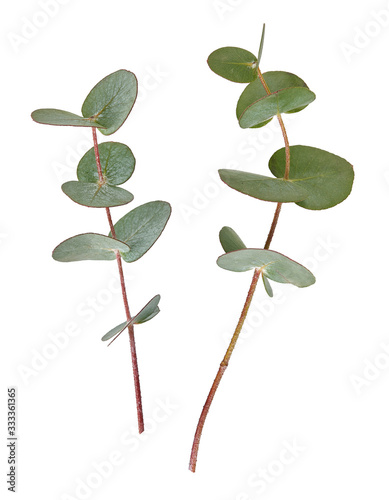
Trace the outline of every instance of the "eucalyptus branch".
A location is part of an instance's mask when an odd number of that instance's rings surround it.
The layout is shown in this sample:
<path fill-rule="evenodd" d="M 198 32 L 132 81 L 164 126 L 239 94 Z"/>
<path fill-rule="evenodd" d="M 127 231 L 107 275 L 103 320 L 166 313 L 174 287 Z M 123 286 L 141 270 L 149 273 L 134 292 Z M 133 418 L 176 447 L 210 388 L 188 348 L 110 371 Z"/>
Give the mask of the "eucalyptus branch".
<path fill-rule="evenodd" d="M 269 161 L 269 167 L 275 178 L 246 172 L 224 169 L 219 171 L 220 178 L 230 187 L 242 193 L 261 200 L 277 203 L 272 223 L 263 249 L 247 248 L 235 231 L 228 227 L 223 227 L 219 235 L 220 241 L 225 253 L 217 259 L 217 264 L 224 269 L 237 272 L 243 272 L 254 268 L 254 273 L 248 294 L 237 326 L 202 410 L 196 430 L 190 458 L 189 469 L 195 473 L 200 440 L 206 418 L 218 387 L 229 362 L 245 320 L 258 282 L 261 275 L 266 293 L 272 298 L 273 294 L 269 281 L 292 284 L 298 287 L 306 287 L 315 283 L 315 278 L 309 270 L 282 254 L 269 250 L 279 218 L 282 204 L 293 202 L 304 208 L 318 210 L 333 207 L 345 199 L 351 191 L 354 175 L 352 167 L 346 160 L 320 149 L 304 146 L 290 146 L 283 120 L 281 114 L 301 111 L 315 99 L 315 94 L 309 90 L 305 82 L 293 74 L 279 71 L 262 74 L 259 68 L 259 63 L 263 50 L 265 26 L 262 33 L 258 58 L 246 50 L 234 47 L 225 47 L 215 51 L 209 56 L 208 63 L 213 72 L 231 81 L 249 84 L 243 92 L 237 104 L 237 117 L 242 128 L 248 128 L 265 126 L 273 117 L 277 117 L 286 146 L 275 153 Z M 325 169 L 326 173 L 324 178 L 320 172 Z"/>
<path fill-rule="evenodd" d="M 63 192 L 73 201 L 84 206 L 105 209 L 110 229 L 109 235 L 85 233 L 68 238 L 56 247 L 53 252 L 53 259 L 62 262 L 69 262 L 85 260 L 116 260 L 118 268 L 126 319 L 103 336 L 102 340 L 116 339 L 124 330 L 128 329 L 133 372 L 139 433 L 144 431 L 141 391 L 133 325 L 147 322 L 159 313 L 160 295 L 154 296 L 135 316 L 131 316 L 124 277 L 122 260 L 128 263 L 138 260 L 151 248 L 163 231 L 171 213 L 171 205 L 162 201 L 149 202 L 136 208 L 128 213 L 114 225 L 112 218 L 110 208 L 130 203 L 134 197 L 129 191 L 117 186 L 124 183 L 132 176 L 135 166 L 135 157 L 128 146 L 115 142 L 106 142 L 99 145 L 97 139 L 97 129 L 104 135 L 110 135 L 118 130 L 126 120 L 134 104 L 137 94 L 137 81 L 134 74 L 125 70 L 120 70 L 107 76 L 96 85 L 87 96 L 82 106 L 82 116 L 56 109 L 40 109 L 33 112 L 31 117 L 38 123 L 92 128 L 93 146 L 81 159 L 77 168 L 78 181 L 70 181 L 62 185 Z"/>

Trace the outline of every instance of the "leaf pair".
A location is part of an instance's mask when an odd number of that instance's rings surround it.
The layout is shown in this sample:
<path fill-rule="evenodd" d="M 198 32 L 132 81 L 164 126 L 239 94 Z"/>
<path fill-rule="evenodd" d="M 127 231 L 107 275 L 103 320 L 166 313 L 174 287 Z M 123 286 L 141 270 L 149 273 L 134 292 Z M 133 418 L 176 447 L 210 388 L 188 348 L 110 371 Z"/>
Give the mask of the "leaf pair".
<path fill-rule="evenodd" d="M 119 220 L 114 227 L 117 240 L 110 235 L 106 236 L 100 234 L 88 233 L 77 235 L 62 242 L 53 250 L 53 258 L 58 261 L 67 262 L 86 260 L 114 260 L 118 251 L 126 262 L 134 262 L 144 255 L 154 244 L 164 230 L 171 213 L 171 208 L 169 203 L 161 201 L 153 201 L 137 207 Z"/>
<path fill-rule="evenodd" d="M 220 177 L 228 186 L 242 193 L 261 200 L 276 202 L 294 202 L 305 209 L 318 210 L 330 208 L 342 202 L 351 192 L 354 177 L 353 166 L 344 159 L 331 153 L 317 148 L 305 146 L 290 146 L 290 171 L 288 180 L 283 179 L 285 168 L 285 148 L 276 151 L 269 161 L 269 168 L 275 177 L 269 177 L 253 173 L 224 169 L 219 170 Z"/>
<path fill-rule="evenodd" d="M 118 130 L 124 122 L 129 114 L 134 104 L 137 94 L 137 80 L 135 76 L 132 72 L 124 70 L 118 70 L 101 80 L 90 92 L 83 103 L 81 111 L 82 116 L 77 115 L 66 111 L 55 109 L 41 109 L 34 111 L 31 115 L 34 121 L 44 124 L 65 126 L 94 127 L 98 128 L 102 134 L 109 135 Z"/>
<path fill-rule="evenodd" d="M 281 283 L 285 283 L 292 284 L 298 287 L 306 287 L 315 283 L 315 278 L 311 272 L 303 266 L 282 254 L 278 252 L 262 249 L 255 249 L 247 248 L 243 242 L 234 230 L 228 227 L 223 227 L 219 234 L 220 241 L 223 248 L 226 253 L 218 258 L 217 263 L 221 268 L 236 272 L 242 272 L 256 268 L 260 268 L 262 272 L 262 276 L 265 289 L 269 296 L 274 296 L 268 279 Z"/>
<path fill-rule="evenodd" d="M 264 25 L 260 45 L 258 59 L 250 52 L 236 47 L 224 47 L 212 52 L 208 59 L 208 63 L 211 70 L 220 76 L 231 81 L 239 83 L 250 83 L 241 95 L 237 104 L 236 112 L 239 123 L 242 128 L 256 128 L 264 126 L 276 115 L 282 113 L 294 113 L 302 110 L 315 99 L 315 95 L 308 87 L 302 79 L 291 73 L 279 71 L 268 72 L 263 74 L 263 78 L 266 84 L 266 90 L 260 78 L 259 63 L 263 49 L 265 29 Z"/>
<path fill-rule="evenodd" d="M 93 147 L 81 158 L 77 170 L 78 181 L 70 181 L 63 184 L 62 187 L 63 192 L 75 202 L 88 207 L 111 207 L 123 205 L 132 201 L 134 197 L 131 193 L 124 189 L 116 186 L 128 181 L 134 171 L 135 165 L 135 159 L 133 154 L 129 147 L 124 144 L 115 142 L 107 142 L 99 145 L 98 148 L 104 181 L 103 183 L 100 181 L 96 165 L 95 152 Z"/>
<path fill-rule="evenodd" d="M 101 340 L 106 341 L 116 336 L 116 337 L 120 335 L 125 329 L 131 325 L 144 323 L 150 320 L 156 316 L 160 311 L 158 305 L 160 301 L 160 295 L 156 295 L 137 313 L 130 321 L 126 321 L 118 325 L 112 329 L 103 336 Z"/>

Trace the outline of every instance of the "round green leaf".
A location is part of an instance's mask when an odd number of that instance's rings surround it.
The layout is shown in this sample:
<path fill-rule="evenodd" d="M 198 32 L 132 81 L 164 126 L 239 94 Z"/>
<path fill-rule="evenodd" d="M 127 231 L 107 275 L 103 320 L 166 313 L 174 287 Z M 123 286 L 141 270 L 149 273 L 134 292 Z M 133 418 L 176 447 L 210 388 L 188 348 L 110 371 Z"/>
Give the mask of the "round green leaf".
<path fill-rule="evenodd" d="M 253 81 L 257 78 L 257 58 L 250 52 L 240 48 L 234 47 L 223 47 L 211 53 L 208 59 L 208 64 L 211 70 L 220 76 L 234 82 L 243 83 L 247 83 Z"/>
<path fill-rule="evenodd" d="M 301 207 L 313 210 L 318 210 L 330 208 L 338 204 L 348 197 L 351 191 L 354 177 L 354 173 L 352 165 L 344 159 L 326 151 L 316 148 L 305 146 L 291 146 L 290 151 L 291 159 L 289 179 L 296 185 L 304 189 L 308 195 L 305 199 L 296 203 Z M 277 177 L 283 177 L 285 168 L 285 147 L 274 153 L 269 162 L 269 167 L 272 173 Z"/>
<path fill-rule="evenodd" d="M 223 248 L 226 253 L 233 251 L 242 249 L 246 247 L 244 243 L 233 229 L 229 227 L 225 226 L 220 230 L 219 235 L 220 242 Z"/>
<path fill-rule="evenodd" d="M 130 249 L 125 243 L 103 235 L 92 233 L 85 233 L 69 238 L 58 245 L 54 250 L 52 255 L 55 260 L 63 262 L 69 262 L 85 260 L 114 260 L 116 257 L 116 251 L 120 251 L 124 256 Z"/>
<path fill-rule="evenodd" d="M 117 335 L 118 335 L 124 331 L 132 322 L 133 321 L 127 321 L 118 325 L 105 334 L 101 339 L 102 341 L 106 341 Z"/>
<path fill-rule="evenodd" d="M 238 117 L 239 123 L 242 128 L 247 128 L 255 126 L 268 120 L 279 113 L 283 113 L 296 111 L 306 106 L 315 99 L 315 94 L 308 89 L 303 87 L 292 87 L 277 91 L 271 94 L 261 98 L 255 101 L 247 107 L 244 110 Z"/>
<path fill-rule="evenodd" d="M 122 256 L 126 262 L 132 262 L 137 260 L 148 251 L 159 237 L 164 229 L 171 213 L 171 208 L 168 202 L 161 201 L 156 201 L 147 203 L 136 208 L 128 213 L 114 225 L 116 237 L 130 246 L 130 252 Z"/>
<path fill-rule="evenodd" d="M 315 282 L 315 278 L 311 272 L 303 266 L 283 255 L 275 251 L 258 249 L 243 249 L 222 255 L 218 258 L 217 263 L 221 268 L 232 271 L 241 272 L 257 268 L 262 268 L 262 272 L 267 278 L 280 283 L 289 283 L 299 287 L 306 287 L 311 285 Z"/>
<path fill-rule="evenodd" d="M 135 167 L 135 159 L 132 152 L 128 146 L 124 144 L 115 142 L 100 143 L 98 147 L 103 176 L 107 183 L 111 185 L 120 185 L 127 181 L 131 176 Z M 77 172 L 78 180 L 84 182 L 99 182 L 99 177 L 97 169 L 94 148 L 91 148 L 81 159 L 78 165 Z"/>
<path fill-rule="evenodd" d="M 132 201 L 134 197 L 131 193 L 124 189 L 106 184 L 101 185 L 97 183 L 93 183 L 74 181 L 70 181 L 62 184 L 62 189 L 65 194 L 75 202 L 84 206 L 99 208 L 108 207 L 112 207 L 124 205 Z"/>
<path fill-rule="evenodd" d="M 263 78 L 268 86 L 270 91 L 274 93 L 286 88 L 299 87 L 308 88 L 305 82 L 297 76 L 291 73 L 280 71 L 271 71 L 263 74 Z M 245 88 L 238 101 L 236 111 L 238 121 L 246 109 L 254 103 L 259 100 L 267 97 L 268 95 L 260 80 L 256 79 Z M 258 128 L 265 125 L 272 120 L 272 118 L 261 121 L 255 124 L 250 126 L 250 128 Z M 288 110 L 287 112 L 290 113 L 296 112 L 305 108 L 306 106 Z"/>
<path fill-rule="evenodd" d="M 66 111 L 55 109 L 51 109 L 39 109 L 34 111 L 31 116 L 34 121 L 38 123 L 51 125 L 64 126 L 94 127 L 100 128 L 104 127 L 95 121 L 88 118 L 84 118 L 75 114 Z"/>
<path fill-rule="evenodd" d="M 119 70 L 102 79 L 90 92 L 86 98 L 82 106 L 82 115 L 86 118 L 93 118 L 104 127 L 101 131 L 104 135 L 110 135 L 120 128 L 129 114 L 134 104 L 137 94 L 137 80 L 135 76 L 132 72 L 124 70 Z"/>
<path fill-rule="evenodd" d="M 133 319 L 132 322 L 135 324 L 140 324 L 148 321 L 158 314 L 160 311 L 158 305 L 160 301 L 160 295 L 156 295 L 143 307 Z"/>
<path fill-rule="evenodd" d="M 305 189 L 290 180 L 278 179 L 247 172 L 225 169 L 220 169 L 219 173 L 221 180 L 230 187 L 242 193 L 261 200 L 276 202 L 295 202 L 303 200 L 308 196 Z M 284 162 L 284 170 L 285 168 L 285 160 Z"/>

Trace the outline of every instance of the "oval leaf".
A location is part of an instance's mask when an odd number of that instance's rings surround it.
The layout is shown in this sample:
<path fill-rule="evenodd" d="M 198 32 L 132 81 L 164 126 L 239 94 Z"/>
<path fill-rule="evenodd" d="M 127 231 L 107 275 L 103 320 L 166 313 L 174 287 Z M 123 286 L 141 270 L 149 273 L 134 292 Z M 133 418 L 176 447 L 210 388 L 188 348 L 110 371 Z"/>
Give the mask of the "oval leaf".
<path fill-rule="evenodd" d="M 137 80 L 135 76 L 132 72 L 124 70 L 119 70 L 102 79 L 89 93 L 82 106 L 82 115 L 86 118 L 92 118 L 105 128 L 100 131 L 105 135 L 110 135 L 120 128 L 129 114 L 134 104 L 137 94 Z"/>
<path fill-rule="evenodd" d="M 132 320 L 133 324 L 140 324 L 150 320 L 160 312 L 158 305 L 160 301 L 160 295 L 156 295 L 144 306 Z"/>
<path fill-rule="evenodd" d="M 257 78 L 257 58 L 250 52 L 240 48 L 234 47 L 223 47 L 211 53 L 208 59 L 208 64 L 211 70 L 220 76 L 234 82 L 243 83 L 247 83 L 253 81 Z"/>
<path fill-rule="evenodd" d="M 106 341 L 110 339 L 116 335 L 118 335 L 124 331 L 132 322 L 133 321 L 127 321 L 118 325 L 105 334 L 101 339 L 102 341 Z"/>
<path fill-rule="evenodd" d="M 129 245 L 131 250 L 128 254 L 123 255 L 125 262 L 131 262 L 135 261 L 145 254 L 152 246 L 159 237 L 164 229 L 171 213 L 171 208 L 168 202 L 160 201 L 155 201 L 147 203 L 136 208 L 120 219 L 114 226 L 117 238 Z"/>
<path fill-rule="evenodd" d="M 105 184 L 101 185 L 97 183 L 91 183 L 75 181 L 68 181 L 62 185 L 62 189 L 65 194 L 75 202 L 84 206 L 97 208 L 121 206 L 127 204 L 133 200 L 133 195 L 125 189 Z"/>
<path fill-rule="evenodd" d="M 306 287 L 311 285 L 315 282 L 315 278 L 311 272 L 303 266 L 283 255 L 275 251 L 259 249 L 244 249 L 222 255 L 218 258 L 217 263 L 221 268 L 232 271 L 241 272 L 257 268 L 261 268 L 264 275 L 269 279 L 282 283 L 287 283 L 292 284 L 298 287 Z"/>
<path fill-rule="evenodd" d="M 247 248 L 243 242 L 237 234 L 232 228 L 225 226 L 220 230 L 219 235 L 220 242 L 223 248 L 226 253 L 233 251 L 242 249 Z"/>
<path fill-rule="evenodd" d="M 39 109 L 34 111 L 31 115 L 32 119 L 37 123 L 60 126 L 70 126 L 89 127 L 93 127 L 102 128 L 103 126 L 95 121 L 88 118 L 84 118 L 75 114 L 66 111 L 55 109 L 48 109 Z"/>
<path fill-rule="evenodd" d="M 135 159 L 130 148 L 124 144 L 115 142 L 100 143 L 98 147 L 103 176 L 107 183 L 111 185 L 118 185 L 122 184 L 128 180 L 134 172 L 135 164 Z M 86 182 L 92 182 L 99 183 L 99 178 L 96 163 L 94 148 L 91 148 L 81 159 L 77 168 L 77 176 L 79 181 Z"/>
<path fill-rule="evenodd" d="M 351 164 L 342 158 L 326 151 L 316 148 L 305 146 L 291 146 L 290 151 L 291 159 L 289 179 L 297 186 L 304 188 L 308 195 L 305 199 L 297 203 L 301 207 L 313 210 L 317 210 L 326 209 L 334 206 L 343 201 L 351 192 L 354 176 L 353 168 Z M 284 175 L 285 163 L 285 147 L 274 153 L 269 162 L 269 167 L 272 173 L 277 177 L 281 177 Z"/>
<path fill-rule="evenodd" d="M 268 177 L 252 173 L 226 169 L 221 169 L 219 172 L 220 178 L 230 187 L 242 193 L 261 200 L 276 202 L 297 202 L 305 199 L 308 195 L 304 188 L 289 180 L 280 179 Z M 285 159 L 284 161 L 284 170 L 285 168 Z"/>
<path fill-rule="evenodd" d="M 283 89 L 294 87 L 299 87 L 308 88 L 305 82 L 297 76 L 291 73 L 280 71 L 272 71 L 263 73 L 263 77 L 271 92 L 277 92 Z M 243 92 L 240 97 L 237 104 L 236 113 L 239 121 L 239 118 L 247 108 L 255 102 L 266 97 L 268 95 L 260 80 L 258 79 L 248 85 Z M 260 121 L 256 124 L 251 126 L 251 128 L 258 128 L 265 125 L 272 120 L 272 117 L 264 121 Z M 288 113 L 291 113 L 299 111 L 305 108 L 306 106 L 301 107 L 289 110 Z"/>
<path fill-rule="evenodd" d="M 268 120 L 279 113 L 293 112 L 304 108 L 315 99 L 315 94 L 307 88 L 301 87 L 292 87 L 277 91 L 271 94 L 261 98 L 255 101 L 246 108 L 238 117 L 239 123 L 242 128 L 247 128 L 255 126 Z"/>
<path fill-rule="evenodd" d="M 125 243 L 103 235 L 92 233 L 85 233 L 69 238 L 58 245 L 54 250 L 52 255 L 55 260 L 62 262 L 69 262 L 85 260 L 114 260 L 116 257 L 116 251 L 118 251 L 124 255 L 131 249 Z"/>

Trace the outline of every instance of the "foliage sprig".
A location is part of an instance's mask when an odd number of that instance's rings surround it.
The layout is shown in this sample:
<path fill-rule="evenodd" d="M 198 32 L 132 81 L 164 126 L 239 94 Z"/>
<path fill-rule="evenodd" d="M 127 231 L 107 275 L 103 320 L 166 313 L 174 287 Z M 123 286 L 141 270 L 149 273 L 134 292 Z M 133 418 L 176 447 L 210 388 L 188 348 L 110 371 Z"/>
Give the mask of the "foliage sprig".
<path fill-rule="evenodd" d="M 284 113 L 295 113 L 302 110 L 315 100 L 315 95 L 301 78 L 291 73 L 280 71 L 270 71 L 262 74 L 259 67 L 264 43 L 265 26 L 263 26 L 261 41 L 257 57 L 249 51 L 235 47 L 223 47 L 212 52 L 208 59 L 208 65 L 213 72 L 228 80 L 239 83 L 248 83 L 237 102 L 236 115 L 241 128 L 257 128 L 266 126 L 275 116 L 279 122 L 285 146 L 274 153 L 268 162 L 272 177 L 249 172 L 225 169 L 219 170 L 220 179 L 233 189 L 256 199 L 277 203 L 276 209 L 266 241 L 263 248 L 247 248 L 236 232 L 231 227 L 223 227 L 218 235 L 225 253 L 217 259 L 217 264 L 222 268 L 230 271 L 239 272 L 254 270 L 254 274 L 241 315 L 225 355 L 222 361 L 200 416 L 194 438 L 190 460 L 189 469 L 195 473 L 200 441 L 205 421 L 217 389 L 229 362 L 245 320 L 258 282 L 261 276 L 265 292 L 272 298 L 273 293 L 270 281 L 290 284 L 300 287 L 307 287 L 315 283 L 315 277 L 308 269 L 283 254 L 269 249 L 273 238 L 283 203 L 295 203 L 301 207 L 312 210 L 320 210 L 333 207 L 347 198 L 351 191 L 354 177 L 353 166 L 343 158 L 317 148 L 300 145 L 290 146 L 282 115 Z"/>
<path fill-rule="evenodd" d="M 65 126 L 91 127 L 94 146 L 81 159 L 77 168 L 77 180 L 66 182 L 62 185 L 63 192 L 73 201 L 85 207 L 105 208 L 110 230 L 109 235 L 86 233 L 70 237 L 58 245 L 53 252 L 53 259 L 62 262 L 71 262 L 85 260 L 117 260 L 126 319 L 103 336 L 102 341 L 115 340 L 124 330 L 128 329 L 134 380 L 138 423 L 138 429 L 141 434 L 144 430 L 144 423 L 139 373 L 134 333 L 134 325 L 148 321 L 158 314 L 160 297 L 156 295 L 133 317 L 130 312 L 123 271 L 122 260 L 129 263 L 139 259 L 151 248 L 163 231 L 172 211 L 168 202 L 156 201 L 146 203 L 129 212 L 114 224 L 112 220 L 110 208 L 128 204 L 134 199 L 132 193 L 118 186 L 130 179 L 135 169 L 135 158 L 130 148 L 124 144 L 116 142 L 105 142 L 99 145 L 97 138 L 97 129 L 104 135 L 111 135 L 121 127 L 127 118 L 136 100 L 138 87 L 135 75 L 128 70 L 119 70 L 104 78 L 94 86 L 83 103 L 81 112 L 82 116 L 58 109 L 38 109 L 32 113 L 33 120 L 42 124 Z"/>

